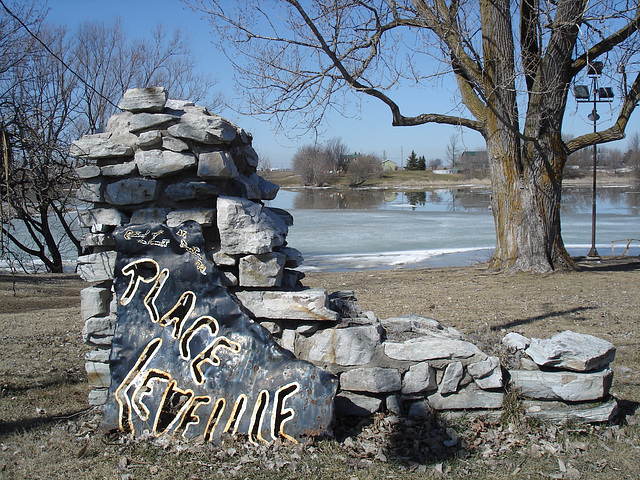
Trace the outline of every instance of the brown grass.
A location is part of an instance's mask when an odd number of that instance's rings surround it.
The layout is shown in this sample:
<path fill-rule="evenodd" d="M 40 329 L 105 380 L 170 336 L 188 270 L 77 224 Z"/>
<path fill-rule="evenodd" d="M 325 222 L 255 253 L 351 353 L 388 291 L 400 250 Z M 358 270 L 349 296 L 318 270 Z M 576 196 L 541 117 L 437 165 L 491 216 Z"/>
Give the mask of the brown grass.
<path fill-rule="evenodd" d="M 481 266 L 473 267 L 309 274 L 304 284 L 335 290 L 354 290 L 363 310 L 373 310 L 380 318 L 415 313 L 438 319 L 446 325 L 456 327 L 489 349 L 509 330 L 544 338 L 566 329 L 597 335 L 614 343 L 618 348 L 613 389 L 626 414 L 624 424 L 596 426 L 571 425 L 561 427 L 521 420 L 501 425 L 499 421 L 466 419 L 448 420 L 433 418 L 430 422 L 405 424 L 380 416 L 372 424 L 341 425 L 342 441 L 322 440 L 296 446 L 253 447 L 227 438 L 222 446 L 165 444 L 103 435 L 98 428 L 99 416 L 96 411 L 85 412 L 87 389 L 83 366 L 86 347 L 82 342 L 78 291 L 87 286 L 72 276 L 0 276 L 0 390 L 0 478 L 144 479 L 149 478 L 312 478 L 316 479 L 413 478 L 576 478 L 589 479 L 638 478 L 637 468 L 640 463 L 640 429 L 635 408 L 640 397 L 640 258 L 617 258 L 586 266 L 582 272 L 565 272 L 548 275 L 490 275 Z"/>

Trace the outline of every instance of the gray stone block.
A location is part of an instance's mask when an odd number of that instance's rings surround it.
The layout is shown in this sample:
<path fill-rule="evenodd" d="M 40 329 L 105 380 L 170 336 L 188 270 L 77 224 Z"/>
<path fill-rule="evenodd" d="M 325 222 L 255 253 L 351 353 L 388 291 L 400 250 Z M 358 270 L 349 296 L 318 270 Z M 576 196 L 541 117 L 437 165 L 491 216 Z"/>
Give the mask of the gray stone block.
<path fill-rule="evenodd" d="M 458 392 L 461 381 L 464 375 L 464 368 L 461 362 L 457 361 L 448 364 L 446 368 L 438 390 L 441 395 L 446 395 Z"/>
<path fill-rule="evenodd" d="M 415 365 L 411 366 L 404 376 L 402 386 L 402 394 L 414 394 L 435 391 L 437 388 L 437 379 L 435 369 L 426 362 L 422 362 Z"/>
<path fill-rule="evenodd" d="M 149 87 L 145 88 L 134 88 L 126 90 L 118 106 L 122 110 L 133 112 L 149 112 L 153 113 L 162 111 L 168 98 L 168 93 L 164 87 Z"/>
<path fill-rule="evenodd" d="M 531 338 L 531 344 L 525 351 L 539 366 L 552 367 L 577 371 L 597 371 L 608 365 L 614 360 L 616 351 L 614 345 L 607 341 L 591 335 L 577 333 L 570 331 L 565 331 L 544 340 Z"/>
<path fill-rule="evenodd" d="M 281 286 L 286 256 L 275 252 L 271 252 L 258 255 L 250 255 L 240 258 L 239 263 L 239 285 L 243 287 L 277 287 Z"/>
<path fill-rule="evenodd" d="M 79 276 L 86 282 L 100 282 L 113 279 L 117 252 L 113 251 L 107 251 L 78 257 L 77 262 L 77 271 Z"/>
<path fill-rule="evenodd" d="M 348 392 L 342 392 L 335 397 L 335 410 L 337 415 L 354 416 L 368 416 L 380 410 L 383 400 L 379 398 L 356 394 Z"/>
<path fill-rule="evenodd" d="M 141 150 L 136 153 L 135 160 L 140 174 L 146 177 L 150 177 L 156 179 L 166 177 L 183 171 L 196 166 L 197 162 L 195 155 L 190 153 L 176 152 L 164 150 Z"/>
<path fill-rule="evenodd" d="M 197 173 L 198 177 L 206 179 L 226 179 L 238 177 L 238 171 L 229 152 L 227 151 L 213 151 L 211 152 L 203 152 L 198 155 L 198 164 Z"/>
<path fill-rule="evenodd" d="M 317 321 L 321 322 L 326 321 L 334 322 L 338 320 L 338 313 L 328 308 L 329 302 L 327 292 L 324 288 L 316 288 L 297 291 L 249 290 L 242 290 L 235 293 L 238 298 L 253 317 L 277 320 Z"/>
<path fill-rule="evenodd" d="M 377 393 L 382 393 L 400 391 L 401 387 L 401 377 L 399 371 L 393 368 L 371 367 L 363 367 L 347 371 L 342 373 L 340 377 L 340 388 L 343 390 L 364 392 Z"/>
<path fill-rule="evenodd" d="M 460 410 L 483 409 L 495 409 L 502 408 L 504 396 L 502 392 L 495 392 L 482 390 L 472 383 L 460 390 L 456 393 L 444 396 L 439 392 L 426 396 L 429 403 L 435 410 Z"/>
<path fill-rule="evenodd" d="M 151 201 L 155 199 L 156 193 L 157 181 L 144 178 L 134 178 L 125 179 L 108 184 L 105 189 L 104 200 L 113 205 L 136 205 Z"/>
<path fill-rule="evenodd" d="M 613 371 L 607 367 L 601 371 L 586 373 L 565 371 L 561 372 L 515 370 L 509 371 L 511 385 L 527 398 L 542 400 L 561 400 L 567 402 L 576 402 L 596 400 L 603 398 L 608 394 L 613 378 Z"/>
<path fill-rule="evenodd" d="M 100 287 L 89 287 L 81 290 L 81 312 L 83 320 L 87 320 L 92 317 L 101 316 L 109 313 L 109 307 L 111 299 L 111 289 Z"/>
<path fill-rule="evenodd" d="M 300 336 L 296 338 L 296 356 L 320 364 L 336 364 L 340 366 L 348 366 L 363 365 L 372 361 L 381 342 L 382 329 L 378 326 L 360 326 L 340 329 L 332 328 L 320 331 L 308 338 Z"/>
<path fill-rule="evenodd" d="M 166 217 L 166 224 L 170 227 L 176 227 L 187 221 L 195 221 L 201 225 L 207 227 L 212 225 L 216 217 L 216 212 L 214 209 L 206 208 L 193 208 L 195 209 L 175 210 L 169 212 Z"/>

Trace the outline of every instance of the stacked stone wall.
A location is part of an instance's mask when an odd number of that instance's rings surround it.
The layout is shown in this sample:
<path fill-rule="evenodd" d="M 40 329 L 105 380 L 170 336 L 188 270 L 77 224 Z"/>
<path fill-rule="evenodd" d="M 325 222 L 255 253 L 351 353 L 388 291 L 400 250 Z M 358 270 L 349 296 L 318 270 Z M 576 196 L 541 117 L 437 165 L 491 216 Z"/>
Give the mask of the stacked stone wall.
<path fill-rule="evenodd" d="M 85 254 L 78 259 L 78 273 L 92 285 L 82 291 L 83 338 L 93 349 L 85 359 L 91 391 L 89 404 L 103 405 L 111 380 L 109 362 L 111 343 L 117 321 L 117 301 L 112 289 L 116 254 L 112 232 L 116 227 L 159 223 L 174 228 L 191 219 L 201 225 L 206 243 L 205 254 L 224 275 L 224 283 L 250 317 L 267 329 L 284 350 L 340 376 L 340 388 L 335 407 L 340 414 L 365 415 L 384 409 L 399 414 L 420 415 L 432 410 L 498 410 L 503 407 L 505 387 L 509 381 L 535 402 L 555 402 L 552 411 L 559 411 L 556 403 L 601 402 L 609 397 L 611 353 L 605 355 L 605 360 L 578 373 L 548 372 L 563 366 L 539 364 L 529 347 L 509 346 L 518 367 L 509 372 L 497 356 L 489 356 L 455 330 L 430 319 L 414 315 L 379 320 L 372 312 L 361 312 L 351 292 L 338 292 L 329 297 L 325 289 L 305 289 L 301 283 L 304 275 L 295 269 L 302 263 L 302 254 L 285 241 L 293 219 L 287 211 L 265 206 L 264 202 L 275 198 L 279 187 L 257 175 L 258 156 L 252 147 L 251 135 L 228 121 L 188 101 L 171 100 L 163 88 L 127 90 L 119 107 L 124 111 L 111 117 L 104 133 L 82 137 L 71 146 L 71 154 L 86 162 L 78 171 L 83 183 L 76 196 L 88 206 L 80 211 Z M 574 375 L 575 385 L 596 384 L 588 396 L 564 395 L 566 375 Z M 605 408 L 594 421 L 610 418 L 616 405 Z M 548 411 L 546 404 L 529 405 L 531 413 Z M 153 241 L 152 231 L 143 241 Z M 563 387 L 548 386 L 556 381 Z M 540 391 L 552 391 L 545 396 Z"/>

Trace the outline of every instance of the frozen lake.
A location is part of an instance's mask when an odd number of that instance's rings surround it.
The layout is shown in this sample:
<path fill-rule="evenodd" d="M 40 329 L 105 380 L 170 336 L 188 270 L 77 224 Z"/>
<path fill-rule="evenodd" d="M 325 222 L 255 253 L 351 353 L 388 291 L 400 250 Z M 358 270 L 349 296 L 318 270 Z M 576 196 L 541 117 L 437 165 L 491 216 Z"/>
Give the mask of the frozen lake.
<path fill-rule="evenodd" d="M 465 187 L 454 189 L 436 189 L 420 192 L 410 192 L 368 189 L 361 190 L 307 189 L 295 191 L 281 190 L 275 200 L 268 202 L 270 206 L 284 208 L 294 216 L 294 225 L 289 229 L 288 244 L 302 252 L 305 261 L 301 269 L 325 271 L 434 266 L 451 266 L 489 260 L 495 240 L 493 218 L 489 207 L 490 189 Z M 640 188 L 636 186 L 602 187 L 598 189 L 596 238 L 597 249 L 601 255 L 611 255 L 611 241 L 629 238 L 640 238 Z M 591 245 L 591 189 L 565 187 L 563 194 L 562 231 L 565 244 L 572 256 L 586 255 Z M 634 242 L 631 254 L 640 255 L 640 242 Z M 623 251 L 620 242 L 615 250 L 617 255 Z"/>

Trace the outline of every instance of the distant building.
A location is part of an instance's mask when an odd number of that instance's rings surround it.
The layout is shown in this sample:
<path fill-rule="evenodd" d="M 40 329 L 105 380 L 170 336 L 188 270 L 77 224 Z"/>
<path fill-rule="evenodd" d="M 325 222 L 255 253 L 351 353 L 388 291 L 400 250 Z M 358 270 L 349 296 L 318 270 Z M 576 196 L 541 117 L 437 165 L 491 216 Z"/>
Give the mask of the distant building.
<path fill-rule="evenodd" d="M 432 170 L 432 173 L 435 175 L 457 174 L 459 171 L 458 167 L 452 167 L 448 168 L 441 168 Z"/>
<path fill-rule="evenodd" d="M 456 163 L 459 172 L 464 173 L 471 173 L 479 171 L 485 172 L 489 170 L 489 165 L 487 151 L 464 151 L 459 157 Z"/>
<path fill-rule="evenodd" d="M 387 160 L 383 162 L 382 161 L 381 166 L 383 171 L 393 171 L 398 170 L 398 165 L 394 162 L 390 160 Z"/>

